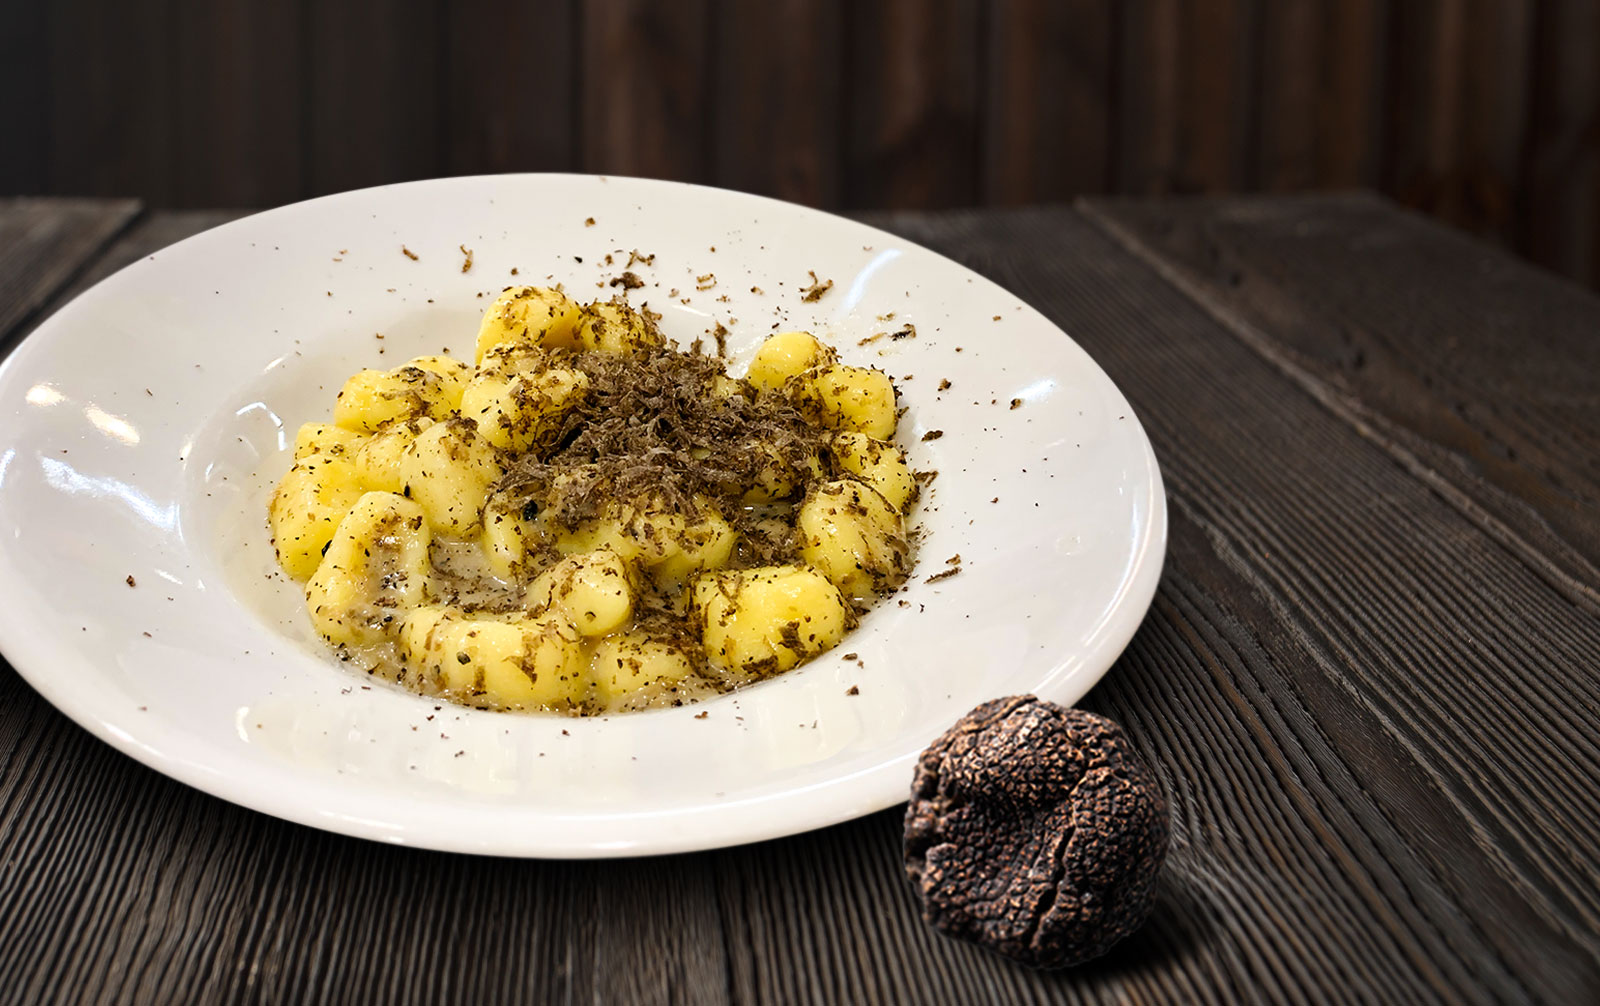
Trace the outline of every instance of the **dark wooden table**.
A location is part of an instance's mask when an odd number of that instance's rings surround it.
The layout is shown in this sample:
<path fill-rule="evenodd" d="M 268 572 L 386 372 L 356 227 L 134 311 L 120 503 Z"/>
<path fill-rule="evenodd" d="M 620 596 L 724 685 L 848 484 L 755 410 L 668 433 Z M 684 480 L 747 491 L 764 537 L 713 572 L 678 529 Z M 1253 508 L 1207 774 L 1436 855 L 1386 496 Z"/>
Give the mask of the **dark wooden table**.
<path fill-rule="evenodd" d="M 1600 1001 L 1600 299 L 1366 195 L 1192 202 L 1095 202 L 1072 208 L 884 216 L 878 222 L 974 266 L 1050 315 L 1096 357 L 1133 402 L 1160 455 L 1172 506 L 1169 563 L 1151 612 L 1131 647 L 1084 704 L 1123 722 L 1171 795 L 1173 843 L 1153 919 L 1107 958 L 1076 970 L 1042 975 L 940 937 L 922 924 L 899 864 L 899 809 L 813 834 L 732 850 L 662 859 L 575 863 L 485 860 L 380 846 L 283 823 L 196 793 L 112 752 L 57 713 L 0 663 L 0 1001 L 742 1002 Z M 144 212 L 131 202 L 0 201 L 0 347 L 7 348 L 75 292 L 131 260 L 237 214 Z"/>

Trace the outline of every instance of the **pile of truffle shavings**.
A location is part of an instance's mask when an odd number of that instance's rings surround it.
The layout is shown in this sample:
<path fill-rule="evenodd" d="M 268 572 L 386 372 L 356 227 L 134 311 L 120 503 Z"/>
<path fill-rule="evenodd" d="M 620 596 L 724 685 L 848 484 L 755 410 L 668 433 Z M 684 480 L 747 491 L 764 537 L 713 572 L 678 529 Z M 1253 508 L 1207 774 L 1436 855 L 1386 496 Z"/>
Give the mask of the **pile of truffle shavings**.
<path fill-rule="evenodd" d="M 728 383 L 721 359 L 668 348 L 633 354 L 586 352 L 552 354 L 550 365 L 580 370 L 590 382 L 582 403 L 570 411 L 546 444 L 515 458 L 497 489 L 521 506 L 525 515 L 540 514 L 549 525 L 573 530 L 605 514 L 614 503 L 644 505 L 682 515 L 691 524 L 701 519 L 704 504 L 713 507 L 740 534 L 739 566 L 792 562 L 797 551 L 792 540 L 793 509 L 819 477 L 814 460 L 826 465 L 832 432 L 809 421 L 782 394 L 761 392 L 744 380 Z M 793 489 L 789 499 L 762 506 L 747 505 L 743 495 L 776 465 Z"/>

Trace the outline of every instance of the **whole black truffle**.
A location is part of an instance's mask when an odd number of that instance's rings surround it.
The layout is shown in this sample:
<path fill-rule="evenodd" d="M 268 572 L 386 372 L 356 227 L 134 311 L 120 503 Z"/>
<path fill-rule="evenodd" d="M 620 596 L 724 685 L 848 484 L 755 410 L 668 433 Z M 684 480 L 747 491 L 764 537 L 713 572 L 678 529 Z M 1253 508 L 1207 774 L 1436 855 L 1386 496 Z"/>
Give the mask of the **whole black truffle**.
<path fill-rule="evenodd" d="M 1068 966 L 1096 957 L 1139 927 L 1151 908 L 1156 878 L 1167 849 L 1169 821 L 1165 799 L 1154 777 L 1136 757 L 1118 724 L 1091 713 L 1059 706 L 1028 695 L 993 700 L 974 709 L 923 752 L 919 760 L 905 821 L 904 854 L 907 872 L 920 897 L 925 920 L 947 935 L 976 942 L 1024 964 L 1047 968 Z"/>

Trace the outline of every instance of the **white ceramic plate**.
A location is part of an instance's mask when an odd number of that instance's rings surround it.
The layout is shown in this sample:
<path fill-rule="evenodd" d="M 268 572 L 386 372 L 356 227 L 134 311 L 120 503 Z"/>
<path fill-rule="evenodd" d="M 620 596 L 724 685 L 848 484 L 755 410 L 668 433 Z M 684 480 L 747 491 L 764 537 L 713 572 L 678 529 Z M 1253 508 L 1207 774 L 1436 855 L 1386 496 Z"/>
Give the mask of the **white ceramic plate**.
<path fill-rule="evenodd" d="M 1165 543 L 1165 507 L 1156 461 L 1123 396 L 1080 348 L 1042 316 L 984 278 L 903 239 L 837 217 L 762 198 L 679 184 L 594 176 L 528 175 L 436 180 L 347 193 L 255 215 L 184 241 L 110 277 L 43 324 L 0 368 L 0 598 L 0 650 L 47 700 L 116 749 L 198 789 L 282 818 L 370 839 L 463 852 L 544 857 L 613 856 L 701 849 L 780 836 L 843 821 L 903 801 L 917 752 L 973 705 L 1024 691 L 1069 704 L 1090 688 L 1128 642 L 1155 591 Z M 846 362 L 884 367 L 904 390 L 901 436 L 917 467 L 941 472 L 917 518 L 927 529 L 913 586 L 869 615 L 843 645 L 796 672 L 695 707 L 589 720 L 465 711 L 367 681 L 336 662 L 309 629 L 298 588 L 277 573 L 262 515 L 299 423 L 328 416 L 334 394 L 348 373 L 447 348 L 466 357 L 487 300 L 509 283 L 559 281 L 580 298 L 609 293 L 632 249 L 655 255 L 631 299 L 664 313 L 664 330 L 684 344 L 724 321 L 738 367 L 771 329 L 813 328 L 838 345 Z M 834 285 L 819 301 L 802 302 L 809 269 Z M 923 581 L 959 552 L 962 574 L 930 585 Z M 913 323 L 915 337 L 857 341 Z"/>

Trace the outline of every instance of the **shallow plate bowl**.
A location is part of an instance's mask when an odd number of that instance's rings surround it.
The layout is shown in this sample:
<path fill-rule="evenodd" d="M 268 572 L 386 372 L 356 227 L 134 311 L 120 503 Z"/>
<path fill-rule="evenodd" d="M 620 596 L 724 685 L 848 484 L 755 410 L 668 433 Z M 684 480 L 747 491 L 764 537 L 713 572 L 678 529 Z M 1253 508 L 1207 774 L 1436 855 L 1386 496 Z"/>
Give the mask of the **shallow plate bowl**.
<path fill-rule="evenodd" d="M 0 368 L 0 649 L 45 699 L 122 752 L 203 791 L 295 822 L 381 841 L 474 853 L 548 857 L 631 855 L 708 848 L 802 832 L 903 801 L 917 752 L 961 715 L 984 699 L 1025 691 L 1070 704 L 1104 674 L 1143 617 L 1160 574 L 1166 517 L 1158 468 L 1144 434 L 1119 390 L 1068 336 L 1001 287 L 909 241 L 841 218 L 763 198 L 686 185 L 593 176 L 526 175 L 435 180 L 346 193 L 251 216 L 184 241 L 120 271 L 47 320 Z M 482 309 L 508 283 L 561 283 L 580 300 L 617 293 L 628 270 L 644 283 L 629 298 L 662 313 L 665 332 L 684 345 L 725 325 L 736 374 L 771 331 L 809 327 L 837 346 L 846 362 L 884 367 L 902 388 L 901 438 L 917 469 L 939 472 L 914 519 L 921 527 L 919 570 L 907 590 L 873 610 L 842 646 L 789 675 L 692 707 L 586 720 L 461 710 L 384 686 L 338 663 L 309 629 L 299 588 L 276 571 L 263 513 L 299 423 L 325 418 L 346 375 L 444 349 L 468 359 Z M 801 291 L 831 281 L 824 294 L 808 302 Z"/>

